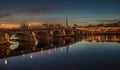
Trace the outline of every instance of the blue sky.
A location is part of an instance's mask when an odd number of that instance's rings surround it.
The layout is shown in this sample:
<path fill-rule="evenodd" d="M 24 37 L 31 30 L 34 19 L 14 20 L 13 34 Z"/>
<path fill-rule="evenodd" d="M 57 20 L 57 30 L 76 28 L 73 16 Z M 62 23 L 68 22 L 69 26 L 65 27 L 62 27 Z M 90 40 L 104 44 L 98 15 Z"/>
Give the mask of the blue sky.
<path fill-rule="evenodd" d="M 65 18 L 68 17 L 70 21 L 69 22 L 73 24 L 78 24 L 82 25 L 87 24 L 94 24 L 110 22 L 115 22 L 119 21 L 120 17 L 120 8 L 119 10 L 120 4 L 120 0 L 0 0 L 0 22 L 3 23 L 10 22 L 8 23 L 18 22 L 22 20 L 30 20 L 34 22 L 42 22 L 47 21 L 51 23 L 64 23 Z"/>

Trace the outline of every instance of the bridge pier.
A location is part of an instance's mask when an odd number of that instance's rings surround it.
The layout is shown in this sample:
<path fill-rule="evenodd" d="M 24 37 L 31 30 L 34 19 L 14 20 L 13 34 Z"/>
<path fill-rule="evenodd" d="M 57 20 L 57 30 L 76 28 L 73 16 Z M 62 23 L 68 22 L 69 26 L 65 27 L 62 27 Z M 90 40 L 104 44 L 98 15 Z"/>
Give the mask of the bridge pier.
<path fill-rule="evenodd" d="M 9 44 L 10 42 L 10 38 L 8 34 L 6 33 L 1 33 L 0 36 L 0 44 Z"/>
<path fill-rule="evenodd" d="M 49 40 L 53 38 L 53 32 L 51 31 L 39 31 L 41 32 L 36 32 L 37 38 L 39 40 Z"/>
<path fill-rule="evenodd" d="M 73 37 L 75 34 L 74 30 L 68 29 L 66 29 L 65 32 L 65 37 Z"/>
<path fill-rule="evenodd" d="M 54 38 L 61 37 L 74 37 L 75 33 L 74 30 L 68 29 L 61 29 L 63 30 L 59 29 L 57 30 L 53 30 L 53 36 Z"/>

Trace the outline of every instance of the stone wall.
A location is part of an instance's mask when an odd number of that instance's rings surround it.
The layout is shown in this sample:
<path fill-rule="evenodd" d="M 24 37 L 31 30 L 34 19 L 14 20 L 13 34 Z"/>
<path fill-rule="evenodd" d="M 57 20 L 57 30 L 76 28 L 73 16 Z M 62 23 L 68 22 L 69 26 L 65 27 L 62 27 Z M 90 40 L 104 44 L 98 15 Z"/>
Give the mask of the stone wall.
<path fill-rule="evenodd" d="M 10 38 L 8 34 L 6 33 L 1 33 L 0 36 L 0 44 L 9 44 L 10 42 Z"/>

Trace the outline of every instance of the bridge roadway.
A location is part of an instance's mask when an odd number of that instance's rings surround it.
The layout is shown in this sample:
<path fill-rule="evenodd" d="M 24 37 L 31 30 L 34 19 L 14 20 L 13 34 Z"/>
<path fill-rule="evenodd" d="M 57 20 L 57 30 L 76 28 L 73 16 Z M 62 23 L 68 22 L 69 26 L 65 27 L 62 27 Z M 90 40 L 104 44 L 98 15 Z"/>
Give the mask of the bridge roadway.
<path fill-rule="evenodd" d="M 79 33 L 77 34 L 84 32 L 82 33 L 87 32 L 89 31 L 80 29 L 66 28 L 57 28 L 51 29 L 45 28 L 47 29 L 4 29 L 2 30 L 1 28 L 0 33 L 7 33 L 11 35 L 12 34 L 24 33 L 26 33 L 24 34 L 33 32 L 38 33 L 39 32 L 48 33 L 52 32 L 54 35 L 54 32 L 58 32 L 56 33 L 61 34 L 61 32 L 64 33 L 64 31 L 66 35 L 71 33 L 71 35 L 73 31 L 74 32 L 73 35 L 76 31 L 76 33 Z"/>
<path fill-rule="evenodd" d="M 90 32 L 87 30 L 81 29 L 67 28 L 45 28 L 43 29 L 1 29 L 0 32 L 1 33 L 16 34 L 19 33 L 27 33 L 36 32 L 34 33 L 41 32 L 47 33 L 51 31 L 53 32 L 53 33 L 57 31 L 59 32 L 63 31 L 64 32 L 77 32 L 77 33 L 81 32 L 85 33 L 83 32 Z"/>
<path fill-rule="evenodd" d="M 55 28 L 53 29 L 47 28 L 45 29 L 8 29 L 0 30 L 0 34 L 3 34 L 7 33 L 11 38 L 11 35 L 15 34 L 19 39 L 17 40 L 22 41 L 35 41 L 36 39 L 39 40 L 46 40 L 62 37 L 74 37 L 82 35 L 89 35 L 93 34 L 89 31 L 81 30 L 79 30 L 71 28 Z"/>

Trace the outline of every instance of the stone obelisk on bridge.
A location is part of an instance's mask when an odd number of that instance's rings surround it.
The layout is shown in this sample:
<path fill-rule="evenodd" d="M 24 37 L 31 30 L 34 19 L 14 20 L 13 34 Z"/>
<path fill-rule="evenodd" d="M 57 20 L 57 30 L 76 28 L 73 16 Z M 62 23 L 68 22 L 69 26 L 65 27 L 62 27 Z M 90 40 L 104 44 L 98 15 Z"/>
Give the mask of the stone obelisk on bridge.
<path fill-rule="evenodd" d="M 68 22 L 69 24 L 68 19 L 69 18 L 66 18 L 66 27 L 67 29 L 69 27 Z"/>

